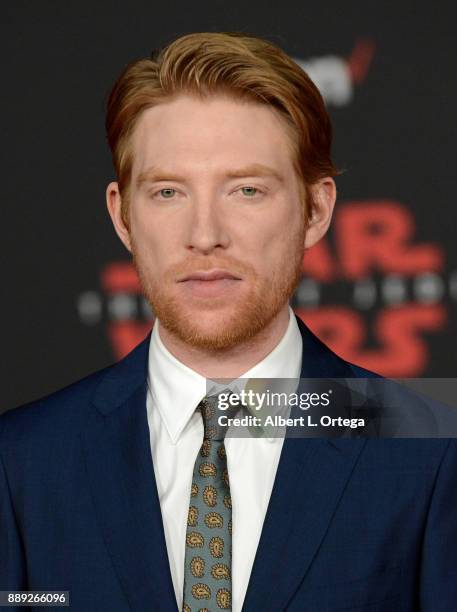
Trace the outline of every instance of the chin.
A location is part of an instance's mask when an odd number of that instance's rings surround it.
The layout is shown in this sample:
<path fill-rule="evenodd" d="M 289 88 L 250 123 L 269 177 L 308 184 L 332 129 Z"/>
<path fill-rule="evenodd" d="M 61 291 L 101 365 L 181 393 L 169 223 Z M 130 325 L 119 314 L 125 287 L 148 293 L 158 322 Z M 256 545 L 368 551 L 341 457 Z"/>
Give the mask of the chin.
<path fill-rule="evenodd" d="M 207 308 L 200 306 L 194 309 L 189 309 L 187 316 L 182 318 L 183 323 L 183 327 L 189 329 L 193 335 L 200 336 L 207 339 L 222 337 L 229 335 L 233 335 L 239 327 L 237 323 L 239 318 L 232 305 L 225 305 L 216 309 L 211 306 Z"/>
<path fill-rule="evenodd" d="M 206 326 L 203 328 L 197 326 L 186 329 L 180 338 L 188 345 L 199 349 L 213 351 L 221 351 L 230 349 L 240 344 L 245 337 L 241 338 L 237 330 L 229 330 L 225 329 L 221 330 L 221 327 L 215 328 Z"/>
<path fill-rule="evenodd" d="M 201 307 L 196 311 L 192 308 L 187 308 L 185 312 L 181 311 L 178 316 L 167 317 L 161 321 L 164 326 L 184 343 L 195 348 L 208 351 L 225 351 L 244 344 L 262 331 L 271 320 L 273 313 L 268 314 L 264 307 L 251 310 L 244 308 L 236 308 L 230 303 L 217 311 L 203 311 Z"/>

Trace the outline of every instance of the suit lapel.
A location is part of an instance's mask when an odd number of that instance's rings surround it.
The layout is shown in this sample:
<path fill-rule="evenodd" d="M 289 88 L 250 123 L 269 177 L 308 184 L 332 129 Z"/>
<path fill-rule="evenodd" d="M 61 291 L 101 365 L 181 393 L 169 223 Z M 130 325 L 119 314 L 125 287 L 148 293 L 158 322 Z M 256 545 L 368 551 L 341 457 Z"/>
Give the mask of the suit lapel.
<path fill-rule="evenodd" d="M 343 491 L 366 440 L 346 440 L 337 443 L 318 439 L 307 440 L 287 438 L 284 444 L 272 493 L 243 608 L 244 612 L 254 612 L 258 610 L 275 612 L 286 609 L 287 603 L 307 573 L 323 539 Z"/>
<path fill-rule="evenodd" d="M 98 522 L 115 569 L 131 609 L 136 612 L 142 612 L 147 609 L 163 612 L 177 611 L 177 607 L 171 577 L 161 514 L 152 461 L 146 410 L 146 385 L 147 351 L 150 342 L 149 337 L 124 360 L 109 370 L 96 392 L 94 402 L 98 410 L 94 410 L 82 437 L 89 481 Z"/>
<path fill-rule="evenodd" d="M 362 439 L 306 439 L 286 438 L 284 443 L 272 492 L 243 608 L 244 612 L 283 610 L 308 571 L 324 537 L 342 494 L 366 441 Z M 314 336 L 298 318 L 303 341 L 303 351 L 302 378 L 339 377 L 354 377 L 353 373 L 348 364 L 339 358 Z"/>

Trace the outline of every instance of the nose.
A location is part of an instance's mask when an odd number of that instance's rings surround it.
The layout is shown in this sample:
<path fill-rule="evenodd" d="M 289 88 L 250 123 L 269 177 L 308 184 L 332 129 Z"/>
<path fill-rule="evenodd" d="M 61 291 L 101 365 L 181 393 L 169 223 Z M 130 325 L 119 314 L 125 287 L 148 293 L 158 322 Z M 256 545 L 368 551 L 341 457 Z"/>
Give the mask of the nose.
<path fill-rule="evenodd" d="M 190 207 L 186 237 L 186 248 L 196 253 L 208 254 L 219 248 L 226 249 L 230 243 L 230 239 L 227 226 L 227 218 L 224 214 L 222 203 L 213 195 L 207 194 L 194 197 Z"/>

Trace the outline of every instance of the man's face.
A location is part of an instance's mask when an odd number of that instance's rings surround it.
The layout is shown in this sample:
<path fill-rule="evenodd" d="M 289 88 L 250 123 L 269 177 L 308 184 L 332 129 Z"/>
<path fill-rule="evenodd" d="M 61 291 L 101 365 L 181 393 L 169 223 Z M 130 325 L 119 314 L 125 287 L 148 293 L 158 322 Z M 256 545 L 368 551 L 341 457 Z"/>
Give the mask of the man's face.
<path fill-rule="evenodd" d="M 227 349 L 246 341 L 264 329 L 287 305 L 300 277 L 305 241 L 303 204 L 300 200 L 298 180 L 294 172 L 287 131 L 276 113 L 265 105 L 243 102 L 220 96 L 202 100 L 187 95 L 144 111 L 135 129 L 132 138 L 133 161 L 129 208 L 130 236 L 128 240 L 145 294 L 162 325 L 179 339 L 194 347 L 213 350 Z"/>

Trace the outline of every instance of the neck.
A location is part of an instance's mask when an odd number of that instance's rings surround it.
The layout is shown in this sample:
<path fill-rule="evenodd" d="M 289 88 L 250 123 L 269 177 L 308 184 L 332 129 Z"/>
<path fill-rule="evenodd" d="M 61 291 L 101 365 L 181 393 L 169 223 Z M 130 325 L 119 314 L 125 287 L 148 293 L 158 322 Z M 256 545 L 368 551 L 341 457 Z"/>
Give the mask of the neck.
<path fill-rule="evenodd" d="M 260 332 L 255 336 L 247 341 L 233 347 L 215 352 L 201 349 L 188 345 L 166 330 L 162 325 L 159 329 L 160 339 L 169 352 L 182 363 L 205 378 L 237 378 L 261 361 L 276 347 L 286 332 L 289 322 L 289 307 L 288 302 L 270 323 Z"/>

